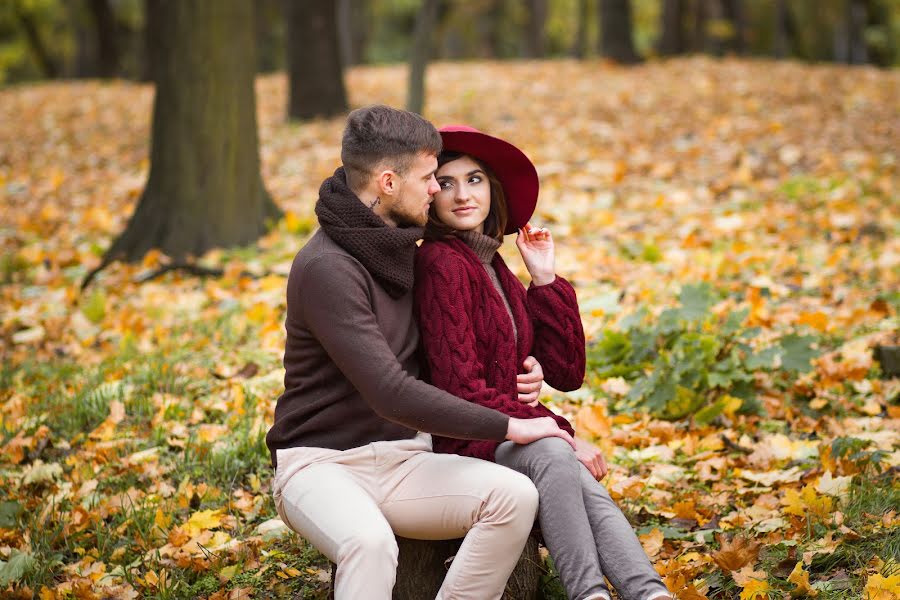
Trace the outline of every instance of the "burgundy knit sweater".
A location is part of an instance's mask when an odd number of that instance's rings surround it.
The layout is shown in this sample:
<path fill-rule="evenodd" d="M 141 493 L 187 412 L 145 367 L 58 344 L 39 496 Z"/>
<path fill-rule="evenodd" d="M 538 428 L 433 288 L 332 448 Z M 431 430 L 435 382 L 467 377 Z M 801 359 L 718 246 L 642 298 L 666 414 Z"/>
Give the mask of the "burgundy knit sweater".
<path fill-rule="evenodd" d="M 454 239 L 424 242 L 416 254 L 415 307 L 431 384 L 462 398 L 518 418 L 553 417 L 564 430 L 574 433 L 568 420 L 554 414 L 543 405 L 532 407 L 518 401 L 516 375 L 523 370 L 522 363 L 529 354 L 535 356 L 542 365 L 546 383 L 557 389 L 568 392 L 581 386 L 585 371 L 585 340 L 574 288 L 558 275 L 553 283 L 526 289 L 496 253 L 492 263 L 505 293 L 516 327 L 515 334 L 504 302 L 475 253 L 462 240 Z M 492 461 L 499 442 L 453 439 L 434 436 L 434 451 L 466 455 Z"/>

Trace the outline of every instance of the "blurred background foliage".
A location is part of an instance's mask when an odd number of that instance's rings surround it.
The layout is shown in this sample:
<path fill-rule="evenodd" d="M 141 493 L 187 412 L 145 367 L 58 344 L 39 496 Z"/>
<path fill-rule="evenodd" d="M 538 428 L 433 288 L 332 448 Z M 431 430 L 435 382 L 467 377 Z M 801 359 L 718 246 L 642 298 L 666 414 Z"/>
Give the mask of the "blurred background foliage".
<path fill-rule="evenodd" d="M 736 54 L 890 66 L 900 63 L 900 2 L 891 0 L 630 0 L 632 35 L 637 53 L 642 59 L 676 53 Z M 148 80 L 146 15 L 160 0 L 5 0 L 0 3 L 0 84 L 56 78 L 117 77 L 140 80 Z M 437 23 L 432 34 L 432 60 L 541 58 L 571 56 L 584 58 L 602 55 L 600 14 L 603 0 L 441 0 Z M 416 16 L 423 0 L 335 0 L 344 65 L 400 62 L 409 59 Z M 283 4 L 292 0 L 256 0 L 257 67 L 260 73 L 285 69 L 285 28 Z M 680 48 L 663 50 L 660 44 L 666 5 L 678 6 L 683 37 Z M 852 37 L 861 37 L 861 51 L 848 50 Z M 779 49 L 779 28 L 785 38 Z"/>

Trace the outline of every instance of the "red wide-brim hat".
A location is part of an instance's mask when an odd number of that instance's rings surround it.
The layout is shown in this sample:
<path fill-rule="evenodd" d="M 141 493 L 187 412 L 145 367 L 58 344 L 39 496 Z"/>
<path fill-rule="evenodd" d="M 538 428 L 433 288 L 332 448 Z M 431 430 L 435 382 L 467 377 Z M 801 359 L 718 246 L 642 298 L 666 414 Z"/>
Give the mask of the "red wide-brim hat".
<path fill-rule="evenodd" d="M 445 151 L 464 153 L 480 161 L 491 169 L 503 187 L 508 210 L 508 221 L 505 234 L 514 233 L 528 222 L 535 210 L 539 189 L 539 179 L 533 163 L 520 149 L 508 142 L 486 134 L 472 127 L 464 125 L 450 125 L 439 129 Z"/>

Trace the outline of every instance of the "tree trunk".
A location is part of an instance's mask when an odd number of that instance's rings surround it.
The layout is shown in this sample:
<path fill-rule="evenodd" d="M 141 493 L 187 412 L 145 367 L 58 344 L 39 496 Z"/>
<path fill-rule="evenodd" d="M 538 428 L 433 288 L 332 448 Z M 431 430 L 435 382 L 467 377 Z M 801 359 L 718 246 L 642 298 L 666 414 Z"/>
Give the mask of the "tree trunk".
<path fill-rule="evenodd" d="M 528 19 L 525 42 L 526 57 L 531 58 L 543 58 L 545 53 L 545 29 L 548 9 L 547 0 L 529 0 L 528 5 Z"/>
<path fill-rule="evenodd" d="M 288 119 L 306 120 L 318 117 L 329 117 L 345 113 L 348 108 L 347 98 L 343 78 L 338 40 L 336 7 L 333 0 L 285 0 L 289 81 Z"/>
<path fill-rule="evenodd" d="M 424 108 L 425 94 L 425 74 L 431 51 L 432 41 L 439 8 L 440 0 L 424 0 L 416 16 L 415 26 L 410 58 L 407 100 L 407 110 L 417 113 L 422 114 Z"/>
<path fill-rule="evenodd" d="M 682 54 L 686 51 L 684 24 L 685 0 L 664 0 L 662 9 L 661 22 L 661 28 L 662 33 L 657 48 L 660 55 L 667 56 Z"/>
<path fill-rule="evenodd" d="M 159 48 L 163 41 L 166 34 L 161 15 L 165 9 L 164 4 L 165 0 L 144 0 L 144 10 L 143 55 L 141 80 L 148 82 L 157 82 L 157 67 L 155 63 L 159 62 Z"/>
<path fill-rule="evenodd" d="M 850 64 L 864 64 L 868 62 L 867 47 L 864 35 L 867 19 L 867 9 L 865 0 L 846 0 L 847 51 L 847 62 Z"/>
<path fill-rule="evenodd" d="M 727 42 L 727 49 L 731 52 L 739 55 L 744 54 L 746 47 L 745 37 L 746 23 L 745 14 L 742 0 L 722 0 L 723 17 L 730 22 L 732 27 L 732 34 L 730 38 Z"/>
<path fill-rule="evenodd" d="M 160 31 L 165 33 L 153 48 L 153 64 L 157 79 L 153 112 L 150 173 L 146 187 L 124 232 L 113 242 L 102 263 L 120 259 L 137 260 L 154 247 L 179 261 L 200 255 L 211 248 L 251 243 L 266 231 L 266 222 L 281 214 L 263 187 L 258 154 L 254 84 L 255 57 L 252 4 L 243 0 L 154 0 L 146 6 L 154 8 Z"/>
<path fill-rule="evenodd" d="M 60 71 L 56 62 L 52 57 L 45 41 L 41 35 L 33 14 L 29 10 L 27 6 L 23 6 L 21 0 L 14 0 L 13 6 L 13 10 L 17 19 L 24 30 L 28 44 L 43 75 L 47 78 L 53 78 L 57 76 Z"/>
<path fill-rule="evenodd" d="M 368 0 L 337 0 L 336 4 L 337 16 L 337 24 L 341 61 L 344 68 L 362 64 L 364 60 L 368 29 L 366 25 L 368 18 Z"/>
<path fill-rule="evenodd" d="M 787 0 L 776 0 L 775 11 L 774 42 L 774 54 L 775 58 L 782 59 L 791 55 L 792 23 Z"/>
<path fill-rule="evenodd" d="M 116 19 L 108 0 L 90 0 L 89 7 L 95 25 L 97 44 L 97 57 L 98 75 L 103 78 L 111 78 L 117 75 L 120 58 L 119 46 L 117 38 L 117 30 Z"/>
<path fill-rule="evenodd" d="M 397 536 L 399 553 L 396 582 L 392 594 L 393 600 L 431 600 L 435 598 L 446 575 L 450 561 L 458 552 L 463 539 L 428 541 L 407 539 Z M 538 600 L 540 589 L 540 576 L 545 572 L 538 551 L 538 537 L 533 533 L 528 539 L 517 564 L 509 578 L 502 600 Z M 334 598 L 334 578 L 335 568 L 332 564 L 332 588 L 329 598 Z"/>
<path fill-rule="evenodd" d="M 694 0 L 694 15 L 692 45 L 693 52 L 705 52 L 707 48 L 707 18 L 708 20 L 707 0 Z"/>
<path fill-rule="evenodd" d="M 640 62 L 640 58 L 634 48 L 632 33 L 632 20 L 630 0 L 600 0 L 600 8 L 599 12 L 601 23 L 600 55 L 624 64 L 632 64 Z"/>
<path fill-rule="evenodd" d="M 571 56 L 580 60 L 586 58 L 588 50 L 588 29 L 589 9 L 588 0 L 577 0 L 577 24 L 576 37 L 571 52 Z"/>

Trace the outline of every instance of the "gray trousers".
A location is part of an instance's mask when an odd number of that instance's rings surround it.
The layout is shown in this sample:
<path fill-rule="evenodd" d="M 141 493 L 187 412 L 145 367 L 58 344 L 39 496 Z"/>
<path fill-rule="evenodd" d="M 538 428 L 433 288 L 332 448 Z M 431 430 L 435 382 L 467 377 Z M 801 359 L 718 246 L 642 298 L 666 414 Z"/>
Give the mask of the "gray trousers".
<path fill-rule="evenodd" d="M 578 461 L 570 445 L 558 438 L 545 438 L 527 445 L 520 445 L 507 441 L 498 446 L 495 455 L 496 462 L 526 475 L 534 482 L 539 494 L 538 516 L 544 539 L 570 600 L 585 600 L 589 598 L 610 598 L 610 593 L 604 580 L 605 574 L 623 600 L 648 600 L 659 597 L 669 597 L 666 588 L 647 557 L 632 528 L 603 485 L 596 481 L 584 465 Z"/>

